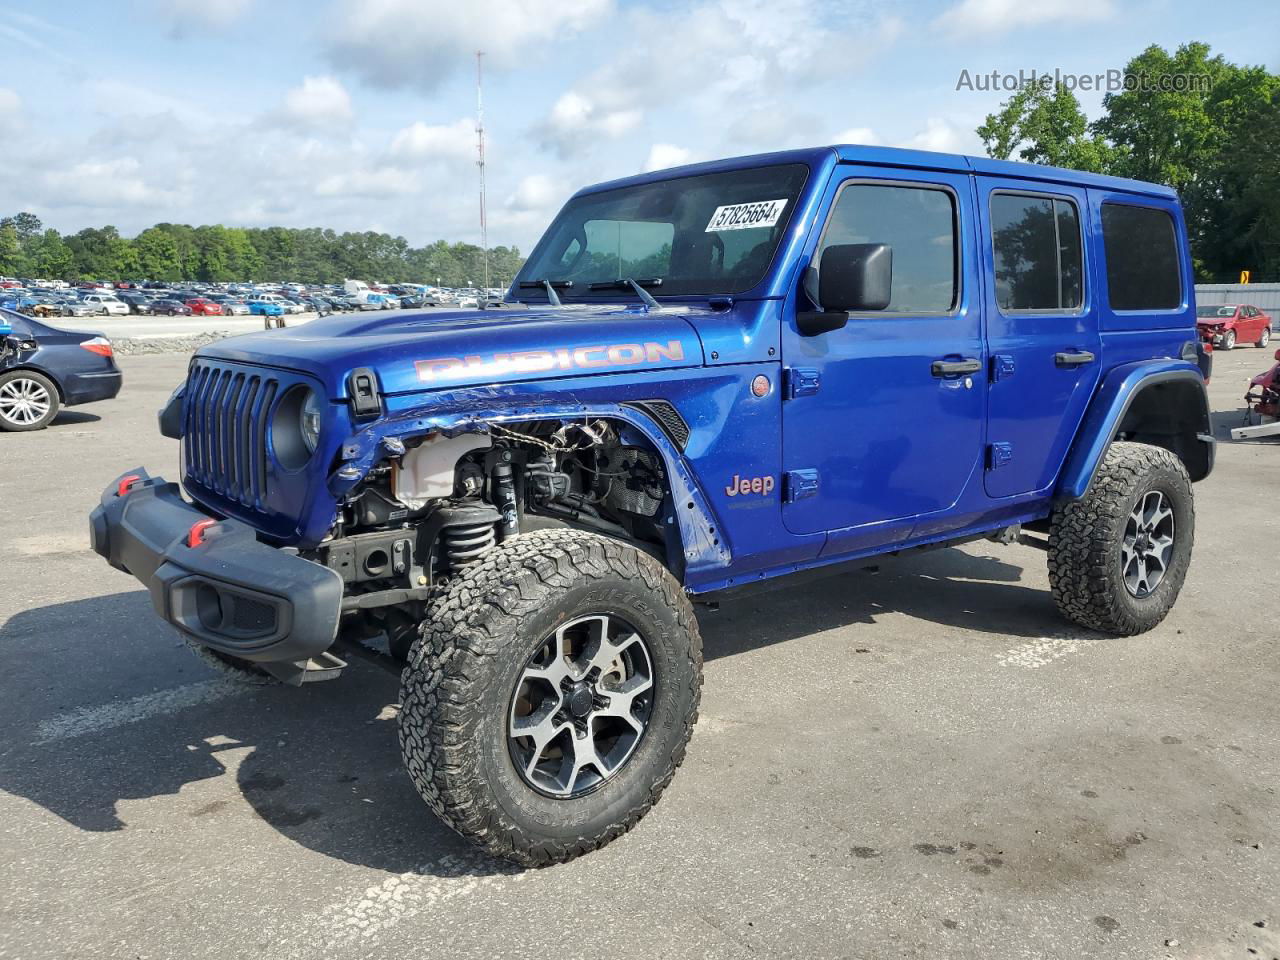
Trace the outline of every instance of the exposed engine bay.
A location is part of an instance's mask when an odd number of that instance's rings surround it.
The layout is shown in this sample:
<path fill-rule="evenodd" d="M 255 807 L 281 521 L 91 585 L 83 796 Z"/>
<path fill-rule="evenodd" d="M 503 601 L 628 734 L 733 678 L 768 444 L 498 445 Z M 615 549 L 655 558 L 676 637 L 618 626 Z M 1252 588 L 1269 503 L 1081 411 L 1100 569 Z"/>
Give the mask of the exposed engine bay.
<path fill-rule="evenodd" d="M 625 425 L 600 419 L 489 425 L 485 433 L 434 434 L 411 440 L 392 440 L 391 456 L 372 469 L 361 484 L 347 495 L 329 539 L 307 555 L 340 573 L 346 585 L 348 610 L 371 610 L 426 597 L 432 587 L 467 565 L 476 562 L 499 543 L 520 533 L 552 526 L 569 526 L 611 535 L 665 557 L 667 546 L 668 487 L 661 458 Z"/>

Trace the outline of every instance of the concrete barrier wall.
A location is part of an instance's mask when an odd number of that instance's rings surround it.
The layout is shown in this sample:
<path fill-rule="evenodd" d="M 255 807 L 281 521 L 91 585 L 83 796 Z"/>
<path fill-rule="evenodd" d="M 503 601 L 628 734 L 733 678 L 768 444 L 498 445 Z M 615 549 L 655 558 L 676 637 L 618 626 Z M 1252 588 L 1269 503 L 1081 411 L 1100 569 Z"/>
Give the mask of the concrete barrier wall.
<path fill-rule="evenodd" d="M 1280 283 L 1259 283 L 1257 284 L 1197 284 L 1195 288 L 1197 305 L 1206 305 L 1230 303 L 1239 303 L 1248 304 L 1272 314 L 1280 313 Z"/>

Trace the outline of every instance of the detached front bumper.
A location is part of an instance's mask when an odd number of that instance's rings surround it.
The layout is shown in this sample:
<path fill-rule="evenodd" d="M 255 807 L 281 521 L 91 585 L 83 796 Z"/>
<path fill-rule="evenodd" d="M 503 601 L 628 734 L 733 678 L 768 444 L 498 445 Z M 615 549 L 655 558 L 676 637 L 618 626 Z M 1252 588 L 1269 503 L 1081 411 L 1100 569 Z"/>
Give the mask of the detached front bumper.
<path fill-rule="evenodd" d="M 138 469 L 121 476 L 107 488 L 89 518 L 92 548 L 113 566 L 132 575 L 148 588 L 155 612 L 187 636 L 212 649 L 250 661 L 289 668 L 270 670 L 283 678 L 307 678 L 308 662 L 324 653 L 337 638 L 344 584 L 338 572 L 258 541 L 252 527 L 232 519 L 216 520 L 183 499 L 178 486 Z"/>

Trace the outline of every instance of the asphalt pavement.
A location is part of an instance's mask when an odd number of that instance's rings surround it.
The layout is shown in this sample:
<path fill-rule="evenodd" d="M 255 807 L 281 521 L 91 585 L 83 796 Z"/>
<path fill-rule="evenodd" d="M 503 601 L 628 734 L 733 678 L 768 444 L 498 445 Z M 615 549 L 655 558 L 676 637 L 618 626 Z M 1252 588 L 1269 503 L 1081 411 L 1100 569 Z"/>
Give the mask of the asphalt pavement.
<path fill-rule="evenodd" d="M 885 562 L 878 573 L 849 574 L 740 601 L 700 615 L 706 653 L 703 707 L 686 762 L 659 805 L 627 837 L 570 864 L 526 873 L 478 854 L 436 821 L 402 772 L 396 738 L 397 678 L 358 661 L 337 681 L 304 689 L 231 687 L 213 675 L 152 612 L 146 592 L 88 550 L 85 518 L 107 482 L 134 465 L 176 477 L 177 445 L 157 435 L 154 414 L 185 371 L 185 356 L 124 357 L 125 389 L 116 401 L 70 410 L 40 434 L 0 434 L 0 656 L 0 958 L 90 958 L 645 958 L 687 957 L 1262 958 L 1280 957 L 1280 754 L 1276 494 L 1280 443 L 1221 443 L 1216 473 L 1197 487 L 1196 555 L 1181 599 L 1163 626 L 1138 638 L 1112 639 L 1067 625 L 1054 612 L 1042 552 L 982 543 Z M 1241 349 L 1218 356 L 1212 393 L 1219 437 L 1240 420 L 1245 381 L 1271 363 L 1270 351 Z"/>

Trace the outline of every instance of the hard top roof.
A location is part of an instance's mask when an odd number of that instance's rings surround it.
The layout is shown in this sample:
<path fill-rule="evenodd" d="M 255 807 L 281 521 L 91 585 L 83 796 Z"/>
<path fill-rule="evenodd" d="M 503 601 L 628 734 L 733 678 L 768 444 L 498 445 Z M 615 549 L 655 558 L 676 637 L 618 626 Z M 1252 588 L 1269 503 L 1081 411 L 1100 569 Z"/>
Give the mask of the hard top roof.
<path fill-rule="evenodd" d="M 887 147 L 842 144 L 743 156 L 670 168 L 584 187 L 576 195 L 582 195 L 680 177 L 729 171 L 773 164 L 804 163 L 813 166 L 833 160 L 845 163 L 933 170 L 966 174 L 976 174 L 1041 182 L 1059 183 L 1133 193 L 1176 200 L 1176 191 L 1164 185 L 1037 164 L 997 160 L 988 158 Z"/>

